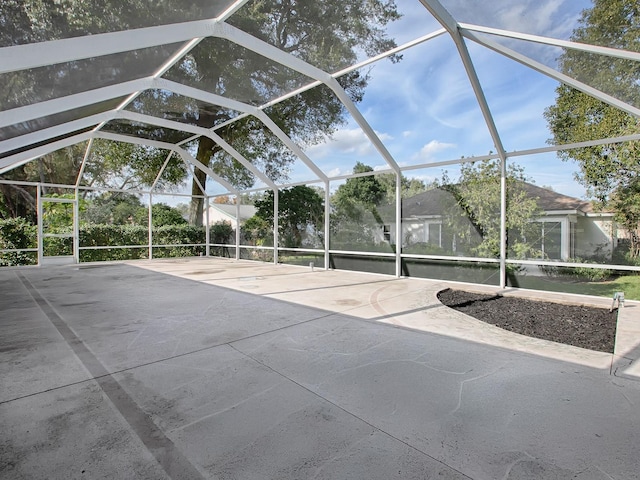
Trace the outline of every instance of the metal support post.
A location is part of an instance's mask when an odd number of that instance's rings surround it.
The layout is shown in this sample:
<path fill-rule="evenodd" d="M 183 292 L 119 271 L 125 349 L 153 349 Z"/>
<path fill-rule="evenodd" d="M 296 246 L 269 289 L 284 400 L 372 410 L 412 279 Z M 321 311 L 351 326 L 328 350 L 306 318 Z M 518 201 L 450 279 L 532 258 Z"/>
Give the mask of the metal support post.
<path fill-rule="evenodd" d="M 42 199 L 41 184 L 38 183 L 36 191 L 37 211 L 37 234 L 38 256 L 38 265 L 41 266 L 43 262 L 43 250 L 44 246 L 43 237 L 43 210 Z"/>
<path fill-rule="evenodd" d="M 500 225 L 500 288 L 504 289 L 506 286 L 506 263 L 507 241 L 506 220 L 507 198 L 506 167 L 507 158 L 505 158 L 500 160 L 501 164 L 501 179 L 500 177 L 501 185 L 500 190 L 501 194 Z"/>
<path fill-rule="evenodd" d="M 331 210 L 330 199 L 330 183 L 327 179 L 325 182 L 325 199 L 324 222 L 324 266 L 325 270 L 329 270 L 330 266 L 330 255 L 329 251 L 330 245 L 330 214 Z"/>
<path fill-rule="evenodd" d="M 204 201 L 205 215 L 205 220 L 206 228 L 205 232 L 206 236 L 205 243 L 206 241 L 205 254 L 208 258 L 210 255 L 210 230 L 209 207 L 209 196 L 205 195 Z"/>
<path fill-rule="evenodd" d="M 396 204 L 395 215 L 396 223 L 395 234 L 396 256 L 396 277 L 400 277 L 402 274 L 402 232 L 402 195 L 401 182 L 402 176 L 401 172 L 396 172 Z"/>
<path fill-rule="evenodd" d="M 273 237 L 273 263 L 277 265 L 278 261 L 278 247 L 279 237 L 278 233 L 279 229 L 278 226 L 279 200 L 279 189 L 274 189 L 274 214 Z"/>
<path fill-rule="evenodd" d="M 152 202 L 152 195 L 153 194 L 149 193 L 148 214 L 148 259 L 151 260 L 153 259 L 153 231 L 152 233 L 153 225 Z"/>
<path fill-rule="evenodd" d="M 79 237 L 79 190 L 76 184 L 75 191 L 75 200 L 73 204 L 73 251 L 74 261 L 77 265 L 80 262 L 79 253 L 80 252 L 79 247 L 80 238 Z"/>
<path fill-rule="evenodd" d="M 236 198 L 236 221 L 235 244 L 235 256 L 236 260 L 240 260 L 240 250 L 241 228 L 240 218 L 241 204 L 241 199 L 239 195 Z"/>

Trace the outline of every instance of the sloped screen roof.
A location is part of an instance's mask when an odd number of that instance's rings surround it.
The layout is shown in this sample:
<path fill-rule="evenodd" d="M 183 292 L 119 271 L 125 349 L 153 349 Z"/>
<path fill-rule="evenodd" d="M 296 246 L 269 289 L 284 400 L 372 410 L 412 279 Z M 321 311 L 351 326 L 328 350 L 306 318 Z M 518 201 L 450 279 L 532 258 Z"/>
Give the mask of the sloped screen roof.
<path fill-rule="evenodd" d="M 606 77 L 606 68 L 599 69 L 598 78 L 561 68 L 562 55 L 567 49 L 579 51 L 603 65 L 616 63 L 631 72 L 639 70 L 640 53 L 611 44 L 571 43 L 583 10 L 591 7 L 591 1 L 524 1 L 404 0 L 395 5 L 386 2 L 342 1 L 222 1 L 202 0 L 164 1 L 48 2 L 11 0 L 0 3 L 0 174 L 57 149 L 94 139 L 127 142 L 175 153 L 197 169 L 203 169 L 227 191 L 329 180 L 345 173 L 335 165 L 343 151 L 354 156 L 358 148 L 368 148 L 378 156 L 380 169 L 396 171 L 464 158 L 504 158 L 515 151 L 541 152 L 550 147 L 543 144 L 519 144 L 508 139 L 513 122 L 504 113 L 507 108 L 517 111 L 520 106 L 509 100 L 512 91 L 496 79 L 512 76 L 526 95 L 535 96 L 540 83 L 527 84 L 523 70 L 556 86 L 561 82 L 640 118 L 637 85 L 622 89 L 619 79 Z M 202 137 L 218 147 L 220 164 L 233 165 L 232 170 L 201 164 Z M 421 133 L 423 150 L 407 151 L 409 130 Z M 431 140 L 437 131 L 450 140 Z"/>

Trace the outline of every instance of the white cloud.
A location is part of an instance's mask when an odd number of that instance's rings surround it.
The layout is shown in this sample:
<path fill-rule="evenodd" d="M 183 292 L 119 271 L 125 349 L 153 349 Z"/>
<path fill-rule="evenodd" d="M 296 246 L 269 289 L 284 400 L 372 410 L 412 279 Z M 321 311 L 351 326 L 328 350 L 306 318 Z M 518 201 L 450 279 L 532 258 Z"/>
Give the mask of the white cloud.
<path fill-rule="evenodd" d="M 440 178 L 438 175 L 436 175 L 416 174 L 415 172 L 405 172 L 404 175 L 410 180 L 417 180 L 422 181 L 425 185 L 429 185 L 431 184 L 436 180 Z"/>
<path fill-rule="evenodd" d="M 424 161 L 433 159 L 434 155 L 442 151 L 447 149 L 456 148 L 456 144 L 441 142 L 437 140 L 432 140 L 423 146 L 412 158 L 415 160 L 419 160 Z"/>
<path fill-rule="evenodd" d="M 387 163 L 379 165 L 374 165 L 373 168 L 374 171 L 383 171 L 390 170 L 391 168 Z"/>
<path fill-rule="evenodd" d="M 447 0 L 446 7 L 459 21 L 485 25 L 497 28 L 566 39 L 575 26 L 577 18 L 583 9 L 592 7 L 590 0 L 573 0 L 569 2 L 561 2 L 557 0 L 521 0 L 517 2 L 510 0 L 494 0 L 490 2 L 470 2 L 466 0 Z"/>
<path fill-rule="evenodd" d="M 360 157 L 368 155 L 375 152 L 375 148 L 369 139 L 360 128 L 355 128 L 351 129 L 342 129 L 337 131 L 330 137 L 328 137 L 325 143 L 313 146 L 307 149 L 307 153 L 313 158 L 323 158 L 335 153 L 344 154 L 353 154 Z M 391 135 L 385 133 L 375 132 L 383 143 L 393 139 Z"/>
<path fill-rule="evenodd" d="M 397 162 L 404 166 L 483 154 L 496 150 L 466 73 L 455 47 L 449 36 L 444 35 L 402 52 L 404 59 L 395 65 L 385 59 L 365 69 L 371 76 L 360 110 L 372 127 L 385 134 L 378 134 Z M 514 64 L 494 52 L 470 41 L 469 49 L 506 148 L 512 150 L 544 146 L 549 133 L 540 117 L 543 107 L 553 102 L 556 83 L 525 67 Z M 575 26 L 581 10 L 590 6 L 590 0 L 573 0 L 569 2 L 554 0 L 495 0 L 491 2 L 471 2 L 467 0 L 442 0 L 443 4 L 459 21 L 564 39 L 568 38 Z M 357 160 L 378 169 L 386 167 L 381 156 L 352 119 L 348 125 L 320 144 L 307 149 L 310 158 L 331 177 L 348 174 Z M 434 22 L 425 22 L 421 14 L 428 11 L 418 2 L 396 2 L 407 15 L 395 26 L 394 34 L 401 34 L 400 43 L 432 31 Z M 558 57 L 556 48 L 523 41 L 494 38 L 500 42 L 549 65 Z"/>
<path fill-rule="evenodd" d="M 331 178 L 348 175 L 352 173 L 352 169 L 347 169 L 343 170 L 339 166 L 328 171 L 327 174 L 328 177 Z"/>

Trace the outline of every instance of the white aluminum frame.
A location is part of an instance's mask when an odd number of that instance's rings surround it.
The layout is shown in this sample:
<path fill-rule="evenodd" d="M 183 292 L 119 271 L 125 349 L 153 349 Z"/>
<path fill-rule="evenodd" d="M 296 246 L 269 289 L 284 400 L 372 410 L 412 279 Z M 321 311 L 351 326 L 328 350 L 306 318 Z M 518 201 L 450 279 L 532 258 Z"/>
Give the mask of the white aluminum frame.
<path fill-rule="evenodd" d="M 640 134 L 512 152 L 506 152 L 465 41 L 472 41 L 639 118 L 640 109 L 574 79 L 483 36 L 489 34 L 640 62 L 640 53 L 457 22 L 438 0 L 419 0 L 443 28 L 335 73 L 325 72 L 224 22 L 249 0 L 238 0 L 216 18 L 9 47 L 0 48 L 0 74 L 174 43 L 185 42 L 149 77 L 117 84 L 0 112 L 0 128 L 120 97 L 126 97 L 117 108 L 0 142 L 0 151 L 20 151 L 0 160 L 0 174 L 55 150 L 81 142 L 89 141 L 75 186 L 76 192 L 85 188 L 80 183 L 95 137 L 167 149 L 169 154 L 149 192 L 150 206 L 155 188 L 173 154 L 178 154 L 189 170 L 198 168 L 238 198 L 240 192 L 178 145 L 104 132 L 100 128 L 112 120 L 124 119 L 178 130 L 211 139 L 274 192 L 274 246 L 261 249 L 273 249 L 274 262 L 278 261 L 278 250 L 283 250 L 278 244 L 278 189 L 294 185 L 320 183 L 325 186 L 325 250 L 305 249 L 284 249 L 324 253 L 326 269 L 331 254 L 396 257 L 396 276 L 401 276 L 402 258 L 420 258 L 436 260 L 452 260 L 448 257 L 402 254 L 400 241 L 396 241 L 397 251 L 392 254 L 373 252 L 355 252 L 330 249 L 330 182 L 363 175 L 328 176 L 263 112 L 266 108 L 322 84 L 331 89 L 390 168 L 384 172 L 396 174 L 396 239 L 401 240 L 401 174 L 406 171 L 490 159 L 499 159 L 501 168 L 501 235 L 499 259 L 453 257 L 464 261 L 500 263 L 500 287 L 506 286 L 506 264 L 546 264 L 538 261 L 518 261 L 506 259 L 506 163 L 508 158 L 563 150 L 593 145 L 640 140 Z M 401 167 L 367 121 L 336 80 L 340 76 L 446 33 L 452 37 L 497 153 L 488 155 Z M 308 84 L 257 107 L 161 78 L 163 74 L 206 37 L 223 38 L 309 77 Z M 247 116 L 253 115 L 291 150 L 316 177 L 300 182 L 278 184 L 270 179 L 216 133 L 216 129 Z M 238 117 L 209 129 L 123 110 L 126 106 L 142 92 L 149 89 L 161 89 L 241 112 Z M 638 267 L 589 265 L 547 262 L 551 265 L 638 270 Z M 80 133 L 34 148 L 28 146 L 95 126 L 93 131 Z M 240 245 L 240 228 L 236 228 L 236 259 L 240 258 L 240 248 L 259 248 Z M 206 204 L 210 201 L 204 185 L 198 184 Z M 149 242 L 149 257 L 153 256 L 151 232 Z M 207 254 L 209 254 L 209 237 L 207 232 Z"/>

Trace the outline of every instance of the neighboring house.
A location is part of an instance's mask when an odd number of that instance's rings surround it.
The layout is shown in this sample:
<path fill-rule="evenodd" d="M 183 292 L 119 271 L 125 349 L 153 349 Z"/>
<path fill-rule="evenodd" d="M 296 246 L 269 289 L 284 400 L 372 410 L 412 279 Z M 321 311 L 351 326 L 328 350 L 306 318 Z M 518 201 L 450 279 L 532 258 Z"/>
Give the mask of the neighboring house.
<path fill-rule="evenodd" d="M 213 203 L 209 205 L 208 214 L 208 221 L 209 225 L 215 224 L 216 222 L 223 221 L 229 222 L 234 230 L 237 228 L 237 205 L 221 204 L 217 204 Z M 240 223 L 241 225 L 248 219 L 255 215 L 257 209 L 252 205 L 240 205 Z M 206 211 L 203 223 L 206 223 Z"/>
<path fill-rule="evenodd" d="M 522 184 L 529 197 L 536 198 L 540 209 L 544 211 L 544 215 L 535 220 L 539 226 L 539 232 L 534 239 L 527 239 L 528 243 L 544 253 L 544 258 L 555 260 L 567 260 L 578 257 L 587 258 L 598 256 L 610 259 L 619 239 L 623 237 L 614 224 L 612 212 L 595 212 L 590 202 L 565 195 L 527 183 Z M 418 243 L 429 244 L 464 255 L 456 245 L 456 235 L 449 230 L 443 217 L 443 212 L 450 212 L 456 203 L 451 193 L 436 188 L 402 200 L 402 230 L 403 248 Z M 395 223 L 391 222 L 384 224 L 378 233 L 376 240 L 395 243 Z M 464 216 L 461 208 L 457 214 Z M 472 223 L 468 221 L 469 227 L 472 232 Z M 382 217 L 389 218 L 389 214 Z"/>

